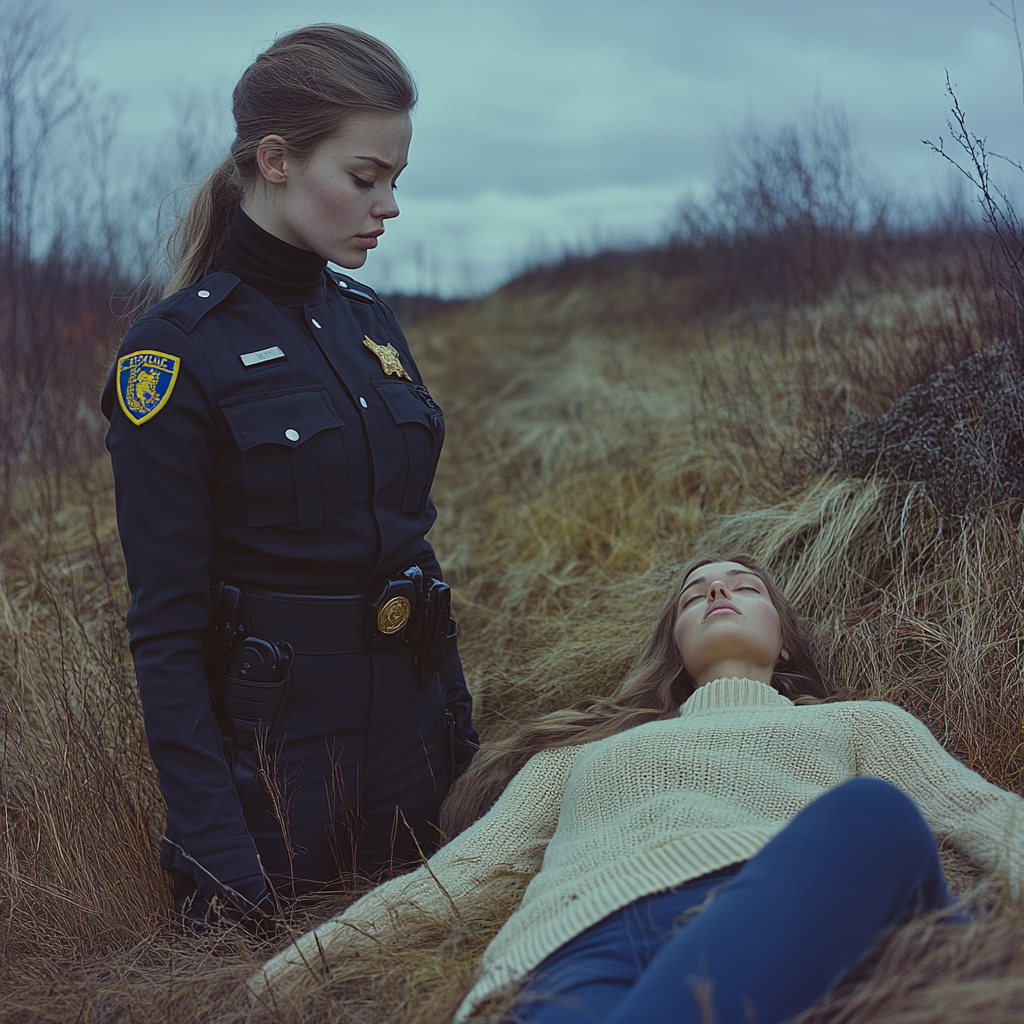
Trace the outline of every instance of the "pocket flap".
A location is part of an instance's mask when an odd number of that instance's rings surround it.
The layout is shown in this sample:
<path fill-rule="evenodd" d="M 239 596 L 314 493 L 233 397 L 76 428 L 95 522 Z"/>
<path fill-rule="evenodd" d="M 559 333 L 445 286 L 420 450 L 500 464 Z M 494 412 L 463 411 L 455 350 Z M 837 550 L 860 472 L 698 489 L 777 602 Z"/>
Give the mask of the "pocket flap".
<path fill-rule="evenodd" d="M 400 381 L 381 380 L 372 382 L 379 396 L 388 408 L 397 424 L 410 423 L 420 423 L 433 431 L 431 411 L 422 397 L 413 387 Z"/>
<path fill-rule="evenodd" d="M 323 430 L 343 427 L 344 423 L 335 411 L 325 390 L 318 388 L 243 400 L 235 404 L 220 406 L 242 452 L 263 444 L 273 444 L 294 448 Z"/>

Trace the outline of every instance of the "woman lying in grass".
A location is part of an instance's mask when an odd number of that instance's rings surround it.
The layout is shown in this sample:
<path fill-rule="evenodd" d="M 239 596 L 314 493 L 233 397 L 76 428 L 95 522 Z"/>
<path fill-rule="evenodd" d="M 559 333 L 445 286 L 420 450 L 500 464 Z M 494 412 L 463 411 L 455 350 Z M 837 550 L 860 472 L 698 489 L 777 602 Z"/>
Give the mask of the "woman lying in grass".
<path fill-rule="evenodd" d="M 544 1024 L 699 1022 L 773 1024 L 806 1009 L 847 975 L 884 929 L 950 901 L 933 836 L 946 839 L 979 867 L 1006 873 L 1017 895 L 1024 880 L 1024 800 L 979 778 L 947 753 L 918 720 L 891 703 L 838 700 L 793 609 L 757 562 L 742 558 L 695 563 L 678 582 L 650 642 L 614 696 L 545 716 L 481 753 L 447 802 L 442 821 L 453 839 L 418 870 L 382 885 L 269 961 L 253 988 L 275 990 L 394 934 L 404 906 L 450 915 L 500 870 L 536 872 L 520 905 L 485 952 L 478 979 L 454 1018 L 466 1021 L 485 1000 L 515 986 L 521 990 L 508 1021 Z"/>

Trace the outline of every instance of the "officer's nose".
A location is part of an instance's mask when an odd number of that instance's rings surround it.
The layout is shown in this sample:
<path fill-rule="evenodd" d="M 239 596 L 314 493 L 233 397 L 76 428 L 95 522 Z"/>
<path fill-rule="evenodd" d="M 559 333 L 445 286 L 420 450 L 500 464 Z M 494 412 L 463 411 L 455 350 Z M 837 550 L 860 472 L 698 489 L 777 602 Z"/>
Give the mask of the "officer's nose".
<path fill-rule="evenodd" d="M 390 219 L 398 216 L 400 212 L 398 205 L 393 193 L 390 193 L 387 197 L 381 200 L 373 209 L 373 214 L 382 219 Z"/>

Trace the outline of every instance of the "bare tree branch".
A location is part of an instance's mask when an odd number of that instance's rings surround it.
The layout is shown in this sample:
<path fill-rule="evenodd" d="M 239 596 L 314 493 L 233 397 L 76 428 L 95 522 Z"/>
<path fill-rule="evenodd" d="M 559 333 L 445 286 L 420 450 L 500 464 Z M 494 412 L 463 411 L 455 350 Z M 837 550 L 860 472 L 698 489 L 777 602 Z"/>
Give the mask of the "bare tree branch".
<path fill-rule="evenodd" d="M 989 0 L 989 6 L 1006 18 L 1012 23 L 1016 40 L 1019 60 L 1021 70 L 1022 92 L 1022 102 L 1024 102 L 1024 45 L 1022 41 L 1016 6 L 1016 0 L 1010 0 L 1010 10 L 1006 11 L 991 0 Z"/>

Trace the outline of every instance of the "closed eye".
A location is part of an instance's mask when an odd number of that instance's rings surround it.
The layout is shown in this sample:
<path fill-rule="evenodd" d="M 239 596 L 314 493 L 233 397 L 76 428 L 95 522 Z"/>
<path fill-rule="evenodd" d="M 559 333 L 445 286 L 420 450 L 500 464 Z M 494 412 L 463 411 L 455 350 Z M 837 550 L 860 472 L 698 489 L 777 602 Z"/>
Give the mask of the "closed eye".
<path fill-rule="evenodd" d="M 353 181 L 357 188 L 364 190 L 370 190 L 376 186 L 376 181 L 363 179 L 356 175 L 352 175 Z M 389 184 L 393 192 L 398 189 L 397 179 Z"/>

